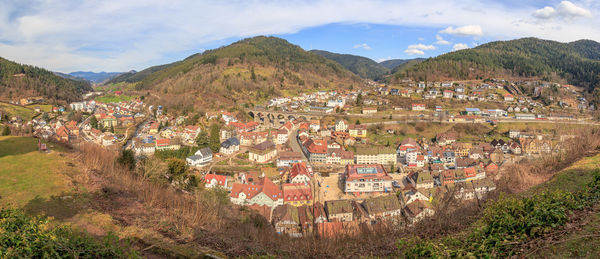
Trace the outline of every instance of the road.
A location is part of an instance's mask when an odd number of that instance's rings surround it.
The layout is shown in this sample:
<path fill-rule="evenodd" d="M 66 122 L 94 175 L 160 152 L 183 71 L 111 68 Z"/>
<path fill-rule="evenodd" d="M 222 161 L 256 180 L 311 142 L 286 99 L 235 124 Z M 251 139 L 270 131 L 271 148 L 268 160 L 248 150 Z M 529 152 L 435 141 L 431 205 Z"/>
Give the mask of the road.
<path fill-rule="evenodd" d="M 308 163 L 308 159 L 305 155 L 301 148 L 297 138 L 298 134 L 298 129 L 293 129 L 289 136 L 288 135 L 288 140 L 292 149 L 294 152 L 298 152 L 302 154 L 302 157 L 303 161 Z"/>

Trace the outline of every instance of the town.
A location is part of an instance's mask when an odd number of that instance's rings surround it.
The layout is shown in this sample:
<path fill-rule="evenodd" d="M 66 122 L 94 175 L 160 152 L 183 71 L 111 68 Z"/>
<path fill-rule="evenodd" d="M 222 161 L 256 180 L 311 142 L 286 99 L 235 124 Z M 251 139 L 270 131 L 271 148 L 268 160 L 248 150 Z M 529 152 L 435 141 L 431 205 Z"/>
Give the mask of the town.
<path fill-rule="evenodd" d="M 160 105 L 149 105 L 139 96 L 116 102 L 104 102 L 92 98 L 63 107 L 44 104 L 44 100 L 38 97 L 19 100 L 11 104 L 30 108 L 35 112 L 31 120 L 0 108 L 1 122 L 15 134 L 31 134 L 41 139 L 76 145 L 83 142 L 92 142 L 114 150 L 131 150 L 137 158 L 159 156 L 163 158 L 178 157 L 185 160 L 187 167 L 208 188 L 219 188 L 228 191 L 231 203 L 257 210 L 279 233 L 297 237 L 315 233 L 326 236 L 357 233 L 360 228 L 371 228 L 381 223 L 409 226 L 435 213 L 434 207 L 446 194 L 465 203 L 485 199 L 486 194 L 496 189 L 495 177 L 505 165 L 524 159 L 563 152 L 562 143 L 574 136 L 564 132 L 511 127 L 525 123 L 542 125 L 550 121 L 566 125 L 594 123 L 587 111 L 595 110 L 574 86 L 534 81 L 528 82 L 513 82 L 492 79 L 479 82 L 414 82 L 406 79 L 401 86 L 389 86 L 368 81 L 363 89 L 346 92 L 322 91 L 296 96 L 273 98 L 263 105 L 250 108 L 244 111 L 212 111 L 201 114 L 183 114 L 172 112 Z M 484 128 L 483 137 L 469 130 L 470 126 Z M 124 96 L 123 92 L 119 90 L 105 94 Z"/>

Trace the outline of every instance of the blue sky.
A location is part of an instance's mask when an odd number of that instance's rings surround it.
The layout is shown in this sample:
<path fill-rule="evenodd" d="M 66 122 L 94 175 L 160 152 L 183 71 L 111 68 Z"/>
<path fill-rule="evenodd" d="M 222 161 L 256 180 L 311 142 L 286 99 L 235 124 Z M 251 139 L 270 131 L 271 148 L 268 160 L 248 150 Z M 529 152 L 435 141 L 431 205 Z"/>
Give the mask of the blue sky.
<path fill-rule="evenodd" d="M 117 71 L 140 70 L 149 66 L 173 62 L 202 51 L 229 44 L 242 38 L 260 35 L 274 35 L 283 38 L 308 50 L 315 49 L 366 56 L 377 61 L 394 58 L 429 57 L 495 40 L 507 40 L 524 37 L 536 37 L 566 42 L 584 38 L 600 41 L 600 19 L 596 16 L 600 10 L 600 0 L 547 1 L 450 0 L 438 1 L 410 0 L 245 0 L 84 0 L 1 0 L 0 5 L 0 56 L 23 63 L 36 65 L 60 72 L 83 71 Z"/>

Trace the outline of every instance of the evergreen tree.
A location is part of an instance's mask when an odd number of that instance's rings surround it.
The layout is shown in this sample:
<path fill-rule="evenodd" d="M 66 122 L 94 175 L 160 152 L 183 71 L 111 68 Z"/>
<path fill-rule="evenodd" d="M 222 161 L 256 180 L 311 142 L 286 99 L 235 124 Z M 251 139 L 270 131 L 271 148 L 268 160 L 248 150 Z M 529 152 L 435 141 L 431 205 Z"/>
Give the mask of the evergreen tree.
<path fill-rule="evenodd" d="M 5 126 L 2 132 L 3 137 L 4 136 L 7 136 L 11 134 L 11 131 L 9 126 Z"/>
<path fill-rule="evenodd" d="M 126 167 L 131 170 L 135 169 L 135 158 L 134 154 L 132 150 L 126 149 L 128 150 L 123 150 L 117 160 L 118 163 Z"/>
<path fill-rule="evenodd" d="M 208 146 L 209 144 L 209 138 L 207 132 L 204 130 L 202 130 L 199 134 L 196 139 L 196 144 L 199 148 L 203 148 Z"/>
<path fill-rule="evenodd" d="M 214 153 L 218 152 L 220 148 L 220 130 L 220 126 L 217 124 L 215 123 L 211 125 L 210 132 L 209 146 Z"/>
<path fill-rule="evenodd" d="M 99 127 L 97 119 L 94 115 L 91 115 L 90 122 L 90 126 L 95 129 L 98 129 L 98 125 Z"/>

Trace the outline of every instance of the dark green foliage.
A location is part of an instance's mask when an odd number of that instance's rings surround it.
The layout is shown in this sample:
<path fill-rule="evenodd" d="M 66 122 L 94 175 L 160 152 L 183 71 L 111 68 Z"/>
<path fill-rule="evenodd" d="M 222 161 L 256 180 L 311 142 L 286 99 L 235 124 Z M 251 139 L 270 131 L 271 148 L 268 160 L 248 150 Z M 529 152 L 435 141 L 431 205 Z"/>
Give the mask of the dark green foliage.
<path fill-rule="evenodd" d="M 123 150 L 117 160 L 118 163 L 130 169 L 131 170 L 135 169 L 135 156 L 133 151 L 128 149 L 124 150 Z"/>
<path fill-rule="evenodd" d="M 141 81 L 151 74 L 157 71 L 159 71 L 175 65 L 179 63 L 180 61 L 172 63 L 150 67 L 141 71 L 137 72 L 136 71 L 132 71 L 125 73 L 122 74 L 108 81 L 107 84 L 118 83 L 123 82 L 132 83 Z"/>
<path fill-rule="evenodd" d="M 219 151 L 220 147 L 220 126 L 216 123 L 211 125 L 210 132 L 209 146 L 213 153 L 217 153 Z"/>
<path fill-rule="evenodd" d="M 197 147 L 182 146 L 180 149 L 176 150 L 157 150 L 154 154 L 154 156 L 162 160 L 166 160 L 170 158 L 185 159 L 190 156 L 194 155 L 195 152 L 201 148 Z"/>
<path fill-rule="evenodd" d="M 96 241 L 95 239 L 86 234 L 73 231 L 70 227 L 66 226 L 52 227 L 48 220 L 42 216 L 32 217 L 24 214 L 22 211 L 13 209 L 0 209 L 0 258 L 141 258 L 137 253 L 126 246 L 121 245 L 117 236 L 110 234 L 101 242 Z"/>
<path fill-rule="evenodd" d="M 203 148 L 208 146 L 209 144 L 209 137 L 206 131 L 204 130 L 202 130 L 198 135 L 196 138 L 196 144 L 199 148 Z"/>
<path fill-rule="evenodd" d="M 331 52 L 319 50 L 311 50 L 310 52 L 324 57 L 334 61 L 338 63 L 347 69 L 351 71 L 357 75 L 363 78 L 367 78 L 375 80 L 379 80 L 383 78 L 390 70 L 390 69 L 368 58 L 354 55 L 333 53 Z"/>
<path fill-rule="evenodd" d="M 91 115 L 90 120 L 90 126 L 93 128 L 98 129 L 98 123 L 97 118 L 93 115 Z"/>
<path fill-rule="evenodd" d="M 570 83 L 592 89 L 600 85 L 600 43 L 589 41 L 579 41 L 568 43 L 563 43 L 533 38 L 524 38 L 516 40 L 491 42 L 474 48 L 462 50 L 449 53 L 427 60 L 405 71 L 400 71 L 395 74 L 396 79 L 408 76 L 418 80 L 426 80 L 430 77 L 449 77 L 459 79 L 468 79 L 485 78 L 507 74 L 514 76 L 531 77 L 550 77 L 555 74 L 565 79 Z"/>
<path fill-rule="evenodd" d="M 594 179 L 581 191 L 574 193 L 562 190 L 537 193 L 530 196 L 519 196 L 503 197 L 486 207 L 483 216 L 466 235 L 456 239 L 447 239 L 438 244 L 428 240 L 412 239 L 404 239 L 399 241 L 398 248 L 404 252 L 406 258 L 439 257 L 456 257 L 460 258 L 469 257 L 483 258 L 498 257 L 503 258 L 513 256 L 515 251 L 512 250 L 514 246 L 533 238 L 539 237 L 567 223 L 573 211 L 588 208 L 600 202 L 600 171 L 596 170 L 594 174 Z"/>
<path fill-rule="evenodd" d="M 187 171 L 187 166 L 185 160 L 182 159 L 172 158 L 167 159 L 168 174 L 174 178 L 177 178 L 186 175 Z"/>
<path fill-rule="evenodd" d="M 408 63 L 412 61 L 422 61 L 426 59 L 422 58 L 416 58 L 414 59 L 393 59 L 380 62 L 379 64 L 393 71 L 394 70 L 398 67 L 404 64 Z"/>
<path fill-rule="evenodd" d="M 11 131 L 9 126 L 4 126 L 3 130 L 2 131 L 2 136 L 7 136 L 11 134 Z"/>
<path fill-rule="evenodd" d="M 0 97 L 12 98 L 13 97 L 30 97 L 31 94 L 42 96 L 47 99 L 52 100 L 71 102 L 79 100 L 83 91 L 91 91 L 92 89 L 88 82 L 72 80 L 61 77 L 45 69 L 27 65 L 23 65 L 1 58 L 0 59 Z M 24 74 L 24 76 L 14 76 L 19 74 Z"/>

